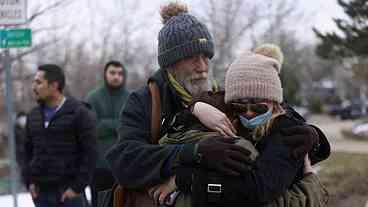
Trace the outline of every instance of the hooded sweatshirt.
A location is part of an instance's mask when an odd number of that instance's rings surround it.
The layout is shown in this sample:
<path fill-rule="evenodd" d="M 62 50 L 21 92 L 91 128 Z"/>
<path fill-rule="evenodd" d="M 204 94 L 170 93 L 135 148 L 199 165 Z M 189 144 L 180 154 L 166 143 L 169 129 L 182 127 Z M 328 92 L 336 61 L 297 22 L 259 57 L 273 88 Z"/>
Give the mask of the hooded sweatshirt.
<path fill-rule="evenodd" d="M 92 107 L 96 114 L 97 118 L 97 130 L 98 136 L 97 140 L 98 154 L 97 168 L 109 168 L 105 160 L 104 155 L 107 151 L 115 142 L 118 137 L 117 128 L 119 124 L 119 116 L 120 112 L 124 106 L 127 99 L 130 93 L 126 90 L 125 85 L 127 78 L 127 71 L 123 65 L 123 78 L 124 76 L 123 85 L 119 88 L 113 89 L 109 87 L 106 81 L 106 77 L 104 80 L 104 83 L 100 86 L 88 93 L 86 100 Z M 106 70 L 104 75 L 106 75 Z"/>

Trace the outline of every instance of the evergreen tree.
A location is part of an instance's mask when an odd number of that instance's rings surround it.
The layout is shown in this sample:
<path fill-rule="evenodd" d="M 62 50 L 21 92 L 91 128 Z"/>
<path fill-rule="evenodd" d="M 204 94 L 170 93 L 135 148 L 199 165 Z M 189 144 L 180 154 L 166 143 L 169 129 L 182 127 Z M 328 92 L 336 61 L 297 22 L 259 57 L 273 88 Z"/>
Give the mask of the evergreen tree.
<path fill-rule="evenodd" d="M 353 0 L 347 1 L 341 0 L 337 0 L 338 4 L 342 7 L 348 19 L 333 19 L 340 32 L 339 33 L 333 32 L 323 34 L 315 28 L 313 29 L 318 38 L 322 41 L 317 47 L 316 52 L 319 56 L 323 58 L 330 59 L 341 57 L 364 57 L 368 56 L 368 0 Z"/>

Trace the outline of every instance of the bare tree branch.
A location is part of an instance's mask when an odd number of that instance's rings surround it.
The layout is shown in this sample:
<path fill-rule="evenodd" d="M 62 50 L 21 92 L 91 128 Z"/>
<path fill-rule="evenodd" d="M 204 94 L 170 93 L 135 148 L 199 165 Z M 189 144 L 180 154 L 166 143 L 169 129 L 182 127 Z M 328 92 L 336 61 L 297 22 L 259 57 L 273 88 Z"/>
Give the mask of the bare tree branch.
<path fill-rule="evenodd" d="M 11 61 L 15 61 L 20 59 L 23 58 L 23 57 L 35 52 L 36 51 L 41 50 L 51 45 L 55 44 L 61 40 L 59 38 L 58 40 L 54 40 L 42 43 L 35 46 L 28 50 L 16 55 L 16 56 L 11 58 Z"/>
<path fill-rule="evenodd" d="M 48 6 L 36 12 L 30 16 L 30 17 L 25 24 L 29 24 L 31 23 L 39 17 L 43 15 L 48 12 L 53 11 L 51 10 L 55 9 L 64 4 L 70 4 L 70 3 L 75 0 L 59 0 Z"/>

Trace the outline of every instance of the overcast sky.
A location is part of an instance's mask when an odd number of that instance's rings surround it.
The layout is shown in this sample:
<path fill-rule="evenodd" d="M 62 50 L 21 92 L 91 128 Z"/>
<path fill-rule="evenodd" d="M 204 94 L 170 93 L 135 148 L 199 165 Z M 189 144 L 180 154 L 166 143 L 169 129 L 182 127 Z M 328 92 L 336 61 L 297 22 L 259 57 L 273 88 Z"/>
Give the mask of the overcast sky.
<path fill-rule="evenodd" d="M 322 31 L 331 31 L 337 28 L 332 20 L 332 18 L 341 17 L 339 18 L 344 17 L 344 13 L 342 8 L 338 5 L 336 0 L 302 0 L 301 2 L 300 0 L 301 8 L 303 8 L 304 9 L 306 13 L 310 14 L 311 19 L 308 23 L 304 30 L 308 40 L 314 39 L 315 38 L 311 30 L 312 27 L 315 27 Z"/>
<path fill-rule="evenodd" d="M 342 9 L 338 5 L 336 0 L 299 0 L 299 8 L 302 13 L 304 13 L 304 20 L 303 24 L 297 25 L 297 30 L 301 37 L 304 41 L 311 41 L 315 40 L 315 36 L 311 29 L 312 27 L 316 27 L 322 31 L 331 31 L 337 28 L 331 18 L 338 17 L 344 17 L 344 13 Z M 151 11 L 152 17 L 147 21 L 152 21 L 153 24 L 160 24 L 159 21 L 158 12 L 160 5 L 165 4 L 167 0 L 152 0 L 148 1 L 143 1 L 147 9 Z M 198 5 L 198 0 L 185 0 L 190 6 Z M 107 8 L 111 5 L 106 4 Z M 107 0 L 103 2 L 109 2 Z M 275 0 L 273 1 L 279 1 Z"/>
<path fill-rule="evenodd" d="M 99 31 L 89 31 L 90 19 L 93 18 L 94 25 L 102 28 L 106 27 L 106 15 L 111 18 L 118 17 L 123 12 L 129 11 L 134 3 L 140 2 L 139 11 L 135 13 L 135 15 L 130 17 L 132 25 L 133 24 L 144 17 L 147 27 L 138 32 L 143 33 L 152 38 L 145 40 L 151 42 L 150 44 L 156 44 L 157 34 L 162 25 L 161 24 L 159 14 L 159 10 L 160 6 L 168 2 L 168 0 L 127 0 L 123 1 L 115 0 L 73 0 L 76 2 L 67 8 L 68 15 L 65 10 L 59 11 L 56 18 L 52 18 L 57 22 L 68 25 L 77 24 L 71 35 L 76 36 L 76 38 L 82 34 L 87 34 L 87 36 L 82 38 L 99 38 Z M 290 29 L 298 31 L 297 32 L 298 39 L 303 42 L 312 42 L 317 39 L 312 31 L 313 26 L 324 32 L 336 29 L 332 18 L 337 17 L 343 17 L 344 13 L 335 0 L 299 0 L 299 10 L 304 16 L 302 21 L 296 19 L 296 23 L 290 25 Z M 189 5 L 190 9 L 195 11 L 199 9 L 194 7 L 201 5 L 200 0 L 181 0 Z M 32 1 L 29 1 L 30 7 L 32 7 Z M 53 1 L 58 1 L 56 0 L 51 0 L 47 4 Z M 122 9 L 115 9 L 117 8 L 124 8 Z M 273 0 L 276 2 L 279 0 Z"/>

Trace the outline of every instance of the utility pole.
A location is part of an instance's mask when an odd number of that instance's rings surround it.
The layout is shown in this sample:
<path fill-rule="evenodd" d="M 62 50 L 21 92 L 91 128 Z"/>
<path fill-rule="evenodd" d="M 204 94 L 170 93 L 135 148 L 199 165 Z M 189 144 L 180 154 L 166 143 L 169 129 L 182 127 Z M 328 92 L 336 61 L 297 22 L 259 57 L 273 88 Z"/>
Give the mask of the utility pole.
<path fill-rule="evenodd" d="M 15 117 L 13 95 L 13 83 L 11 73 L 12 59 L 10 55 L 10 48 L 15 48 L 26 47 L 31 45 L 31 30 L 8 29 L 9 26 L 13 27 L 27 23 L 27 0 L 18 0 L 16 1 L 2 1 L 0 9 L 1 14 L 0 19 L 0 26 L 4 26 L 4 29 L 0 29 L 0 48 L 4 48 L 3 51 L 3 62 L 2 66 L 5 71 L 5 84 L 6 90 L 5 90 L 7 114 L 8 130 L 8 144 L 9 154 L 10 160 L 11 192 L 13 196 L 13 201 L 14 207 L 18 207 L 17 193 L 18 183 L 18 178 L 16 170 L 16 157 L 15 148 L 14 123 L 15 122 L 14 117 Z M 18 14 L 16 16 L 11 14 Z"/>
<path fill-rule="evenodd" d="M 17 197 L 18 177 L 17 179 L 16 164 L 15 142 L 14 131 L 14 115 L 15 113 L 13 108 L 14 104 L 13 99 L 13 86 L 11 72 L 11 60 L 10 53 L 8 48 L 4 49 L 4 66 L 3 64 L 6 74 L 6 79 L 5 83 L 6 88 L 5 93 L 6 91 L 6 106 L 7 110 L 8 132 L 8 144 L 10 152 L 10 164 L 11 186 L 11 192 L 13 196 L 13 199 L 14 207 L 18 207 Z"/>

